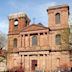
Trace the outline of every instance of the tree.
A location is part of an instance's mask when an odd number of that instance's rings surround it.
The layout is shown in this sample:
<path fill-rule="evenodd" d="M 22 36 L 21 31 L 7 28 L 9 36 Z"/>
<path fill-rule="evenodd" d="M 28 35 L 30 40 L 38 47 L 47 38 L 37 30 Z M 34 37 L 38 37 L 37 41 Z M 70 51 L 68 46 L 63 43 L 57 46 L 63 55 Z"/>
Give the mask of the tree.
<path fill-rule="evenodd" d="M 6 55 L 7 57 L 6 49 L 4 51 L 3 48 L 6 48 L 7 43 L 7 35 L 1 32 L 0 33 L 0 65 L 4 64 L 3 65 L 3 70 L 2 71 L 6 70 Z M 0 66 L 0 68 L 1 68 L 1 67 Z M 0 71 L 1 71 L 1 70 L 0 69 Z"/>
<path fill-rule="evenodd" d="M 70 49 L 72 49 L 72 25 L 70 25 L 70 34 L 69 39 Z"/>
<path fill-rule="evenodd" d="M 7 35 L 1 32 L 0 33 L 0 49 L 5 47 L 7 44 Z"/>

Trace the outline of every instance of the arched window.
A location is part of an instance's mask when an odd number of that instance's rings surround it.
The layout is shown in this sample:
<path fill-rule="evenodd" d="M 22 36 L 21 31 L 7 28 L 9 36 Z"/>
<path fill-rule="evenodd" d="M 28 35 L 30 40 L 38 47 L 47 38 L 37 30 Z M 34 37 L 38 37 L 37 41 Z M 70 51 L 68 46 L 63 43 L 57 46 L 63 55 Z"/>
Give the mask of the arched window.
<path fill-rule="evenodd" d="M 56 24 L 60 24 L 60 13 L 56 13 L 55 18 L 55 20 Z"/>
<path fill-rule="evenodd" d="M 13 45 L 14 48 L 17 48 L 17 40 L 18 39 L 14 38 Z"/>
<path fill-rule="evenodd" d="M 56 45 L 61 45 L 61 35 L 59 34 L 57 34 L 55 38 L 56 42 Z"/>
<path fill-rule="evenodd" d="M 18 19 L 15 19 L 14 22 L 14 30 L 17 30 L 18 28 Z"/>
<path fill-rule="evenodd" d="M 32 46 L 37 45 L 37 36 L 33 36 L 32 39 Z"/>

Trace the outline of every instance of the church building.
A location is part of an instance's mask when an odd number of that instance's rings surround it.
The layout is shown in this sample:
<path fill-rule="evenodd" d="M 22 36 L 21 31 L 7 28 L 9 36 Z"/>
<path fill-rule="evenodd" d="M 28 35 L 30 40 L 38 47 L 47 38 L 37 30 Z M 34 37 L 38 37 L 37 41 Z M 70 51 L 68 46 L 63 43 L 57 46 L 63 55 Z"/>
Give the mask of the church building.
<path fill-rule="evenodd" d="M 30 24 L 30 20 L 27 14 L 23 12 L 13 13 L 15 14 L 10 14 L 8 18 L 9 20 L 9 24 L 8 41 L 8 46 L 7 63 L 7 69 L 9 70 L 13 70 L 11 71 L 16 70 L 13 72 L 16 72 L 20 70 L 21 69 L 25 72 L 43 71 L 48 72 L 50 71 L 51 72 L 58 69 L 68 69 L 68 71 L 71 67 L 71 65 L 72 67 L 69 53 L 70 52 L 66 50 L 69 48 L 69 27 L 68 23 L 69 13 L 69 6 L 67 5 L 57 5 L 59 6 L 54 6 L 50 7 L 47 9 L 48 19 L 48 26 L 46 27 L 40 23 L 38 24 Z"/>

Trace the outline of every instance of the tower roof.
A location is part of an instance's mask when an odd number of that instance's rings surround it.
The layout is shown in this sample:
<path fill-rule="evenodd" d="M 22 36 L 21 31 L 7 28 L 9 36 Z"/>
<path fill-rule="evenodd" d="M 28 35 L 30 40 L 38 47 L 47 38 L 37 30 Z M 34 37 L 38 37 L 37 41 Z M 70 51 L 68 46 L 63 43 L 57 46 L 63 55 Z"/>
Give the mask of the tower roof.
<path fill-rule="evenodd" d="M 64 5 L 60 5 L 52 6 L 48 7 L 47 12 L 49 10 L 61 8 L 68 7 L 68 8 L 70 7 L 66 4 L 62 4 Z"/>
<path fill-rule="evenodd" d="M 16 18 L 19 17 L 26 17 L 27 16 L 26 13 L 22 12 L 19 12 L 11 14 L 7 17 L 10 19 Z"/>

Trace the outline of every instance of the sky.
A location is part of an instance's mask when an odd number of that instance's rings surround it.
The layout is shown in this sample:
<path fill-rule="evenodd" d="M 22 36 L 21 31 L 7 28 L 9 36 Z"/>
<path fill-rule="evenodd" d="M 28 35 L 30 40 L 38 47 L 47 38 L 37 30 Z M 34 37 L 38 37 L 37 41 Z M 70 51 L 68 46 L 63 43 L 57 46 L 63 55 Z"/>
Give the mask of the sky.
<path fill-rule="evenodd" d="M 9 24 L 8 18 L 9 14 L 15 13 L 18 12 L 23 12 L 27 14 L 31 21 L 32 24 L 33 22 L 36 23 L 41 23 L 46 26 L 48 26 L 48 15 L 46 9 L 47 11 L 48 7 L 53 6 L 65 4 L 68 4 L 70 7 L 70 12 L 69 21 L 72 22 L 71 19 L 72 21 L 72 0 L 0 0 L 0 31 L 4 33 L 8 34 L 8 30 Z"/>

